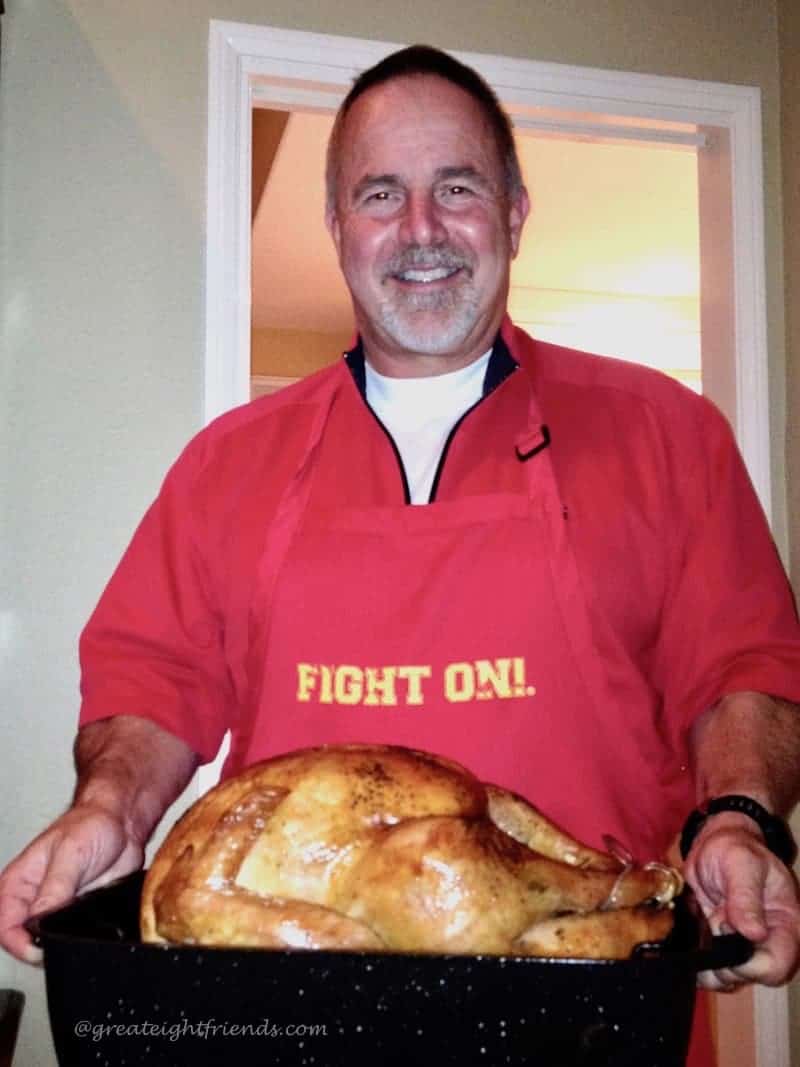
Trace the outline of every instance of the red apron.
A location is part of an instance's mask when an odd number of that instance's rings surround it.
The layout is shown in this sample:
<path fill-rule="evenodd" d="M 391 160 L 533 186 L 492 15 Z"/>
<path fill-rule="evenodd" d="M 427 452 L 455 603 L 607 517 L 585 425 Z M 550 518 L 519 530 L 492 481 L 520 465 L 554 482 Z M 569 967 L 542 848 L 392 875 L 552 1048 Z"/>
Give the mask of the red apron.
<path fill-rule="evenodd" d="M 644 861 L 663 851 L 663 799 L 649 789 L 647 749 L 653 724 L 630 728 L 624 714 L 603 715 L 613 702 L 609 674 L 595 651 L 577 565 L 569 541 L 569 513 L 559 495 L 551 461 L 549 440 L 529 376 L 520 368 L 468 414 L 452 440 L 433 504 L 408 506 L 393 446 L 351 380 L 336 388 L 318 412 L 305 460 L 287 489 L 266 540 L 253 597 L 249 672 L 258 694 L 255 713 L 235 731 L 225 775 L 271 755 L 312 744 L 358 742 L 402 744 L 455 758 L 482 778 L 521 793 L 579 838 L 600 848 L 604 832 L 620 838 Z M 641 705 L 648 713 L 653 699 L 639 677 L 630 677 L 627 685 L 642 688 Z M 705 1051 L 691 1061 L 698 1067 L 714 1062 Z"/>
<path fill-rule="evenodd" d="M 654 696 L 632 669 L 628 682 L 641 688 L 637 716 L 605 713 L 614 703 L 609 674 L 595 650 L 577 566 L 569 541 L 569 516 L 557 488 L 541 413 L 527 372 L 520 368 L 468 414 L 452 440 L 433 504 L 405 505 L 401 474 L 391 443 L 351 380 L 343 381 L 319 410 L 304 463 L 287 489 L 267 537 L 253 597 L 249 670 L 257 711 L 236 730 L 225 774 L 282 751 L 314 744 L 358 741 L 403 744 L 444 754 L 461 762 L 482 778 L 521 793 L 576 835 L 601 848 L 604 832 L 616 835 L 644 860 L 663 850 L 663 798 L 658 796 L 658 776 L 649 770 L 653 728 L 646 720 Z"/>

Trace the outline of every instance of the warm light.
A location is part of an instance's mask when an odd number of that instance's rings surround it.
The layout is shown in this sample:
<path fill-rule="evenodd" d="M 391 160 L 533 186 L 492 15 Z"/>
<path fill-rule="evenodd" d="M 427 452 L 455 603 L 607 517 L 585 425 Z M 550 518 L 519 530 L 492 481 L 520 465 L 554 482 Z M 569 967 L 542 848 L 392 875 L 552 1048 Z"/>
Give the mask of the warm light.
<path fill-rule="evenodd" d="M 700 275 L 697 161 L 693 150 L 544 138 L 524 134 L 516 139 L 534 207 L 519 255 L 512 268 L 510 307 L 512 317 L 541 340 L 657 367 L 700 389 Z"/>
<path fill-rule="evenodd" d="M 648 365 L 665 371 L 699 391 L 701 374 L 699 297 L 645 297 L 517 289 L 511 293 L 511 313 L 513 318 L 540 340 Z"/>
<path fill-rule="evenodd" d="M 700 287 L 700 266 L 699 252 L 694 257 L 686 257 L 658 255 L 629 264 L 619 275 L 623 290 L 630 293 L 669 297 L 684 295 L 698 296 Z"/>

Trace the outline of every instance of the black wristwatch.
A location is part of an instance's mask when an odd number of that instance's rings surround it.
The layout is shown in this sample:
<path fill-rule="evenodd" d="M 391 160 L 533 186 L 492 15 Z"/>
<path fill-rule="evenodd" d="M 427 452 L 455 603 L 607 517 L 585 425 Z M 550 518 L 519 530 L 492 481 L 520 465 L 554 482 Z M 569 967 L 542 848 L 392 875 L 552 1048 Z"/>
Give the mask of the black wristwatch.
<path fill-rule="evenodd" d="M 770 813 L 761 805 L 751 798 L 743 795 L 725 795 L 713 799 L 707 802 L 704 808 L 694 810 L 687 819 L 681 834 L 679 846 L 681 857 L 685 859 L 699 831 L 709 816 L 728 811 L 738 812 L 748 816 L 758 825 L 762 832 L 766 846 L 788 866 L 792 865 L 797 851 L 795 843 L 787 823 L 781 818 Z"/>

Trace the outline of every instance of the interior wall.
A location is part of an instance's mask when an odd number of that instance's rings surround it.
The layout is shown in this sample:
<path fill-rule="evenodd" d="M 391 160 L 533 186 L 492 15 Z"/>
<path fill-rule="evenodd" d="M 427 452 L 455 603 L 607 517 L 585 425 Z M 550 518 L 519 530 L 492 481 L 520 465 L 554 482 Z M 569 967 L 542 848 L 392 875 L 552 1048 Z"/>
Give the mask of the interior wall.
<path fill-rule="evenodd" d="M 251 215 L 254 220 L 277 151 L 289 120 L 290 112 L 255 108 L 252 112 L 252 151 L 251 170 L 252 174 L 251 195 L 252 206 Z"/>
<path fill-rule="evenodd" d="M 759 86 L 763 93 L 775 520 L 779 543 L 786 549 L 784 430 L 785 367 L 782 269 L 776 0 L 681 0 L 668 6 L 655 0 L 498 0 L 492 6 L 475 0 L 410 0 L 400 5 L 284 0 L 142 0 L 125 6 L 96 0 L 30 0 L 5 5 L 0 96 L 0 274 L 3 278 L 0 371 L 0 666 L 4 714 L 0 720 L 4 806 L 0 835 L 0 861 L 6 860 L 67 803 L 72 784 L 69 754 L 78 698 L 77 635 L 167 465 L 202 420 L 204 317 L 204 227 L 208 21 L 211 17 L 402 42 L 421 37 L 444 47 Z M 42 975 L 1 956 L 0 985 L 22 987 L 29 993 L 16 1067 L 54 1065 L 46 1023 Z"/>
<path fill-rule="evenodd" d="M 786 454 L 788 481 L 788 517 L 791 569 L 796 588 L 800 579 L 800 388 L 800 242 L 800 70 L 797 65 L 800 52 L 800 9 L 795 0 L 780 0 L 779 7 L 782 141 L 784 251 L 785 273 L 787 367 L 787 427 Z M 800 1064 L 800 981 L 795 980 L 790 988 L 792 1064 Z M 800 839 L 800 812 L 796 812 L 793 822 L 794 835 Z"/>
<path fill-rule="evenodd" d="M 800 298 L 800 64 L 800 8 L 795 0 L 780 0 L 780 43 L 783 197 L 786 315 L 787 377 L 787 440 L 788 512 L 792 572 L 795 582 L 800 581 L 800 417 Z"/>
<path fill-rule="evenodd" d="M 272 375 L 294 378 L 303 377 L 336 361 L 351 345 L 354 337 L 349 334 L 341 335 L 303 330 L 262 328 L 251 330 L 251 370 L 253 374 Z"/>

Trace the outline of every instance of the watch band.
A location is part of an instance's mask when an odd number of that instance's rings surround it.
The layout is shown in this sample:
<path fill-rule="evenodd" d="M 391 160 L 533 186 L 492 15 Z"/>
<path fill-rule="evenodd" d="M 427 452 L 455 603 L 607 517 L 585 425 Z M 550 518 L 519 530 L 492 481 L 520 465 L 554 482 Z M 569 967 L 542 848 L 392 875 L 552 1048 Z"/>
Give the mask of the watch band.
<path fill-rule="evenodd" d="M 709 816 L 728 811 L 738 812 L 751 818 L 761 829 L 766 846 L 789 867 L 794 860 L 797 849 L 789 827 L 783 819 L 770 813 L 760 804 L 748 796 L 734 794 L 713 798 L 701 809 L 695 809 L 688 817 L 681 834 L 679 846 L 681 857 L 685 859 L 698 833 Z"/>

